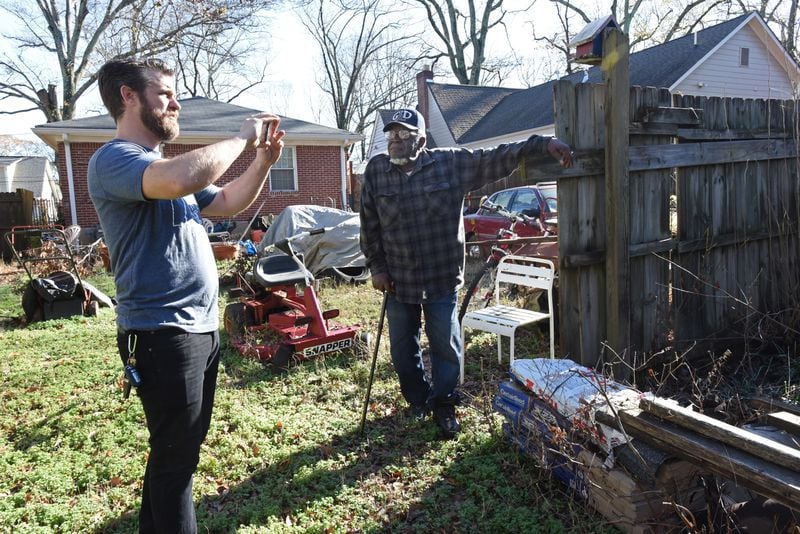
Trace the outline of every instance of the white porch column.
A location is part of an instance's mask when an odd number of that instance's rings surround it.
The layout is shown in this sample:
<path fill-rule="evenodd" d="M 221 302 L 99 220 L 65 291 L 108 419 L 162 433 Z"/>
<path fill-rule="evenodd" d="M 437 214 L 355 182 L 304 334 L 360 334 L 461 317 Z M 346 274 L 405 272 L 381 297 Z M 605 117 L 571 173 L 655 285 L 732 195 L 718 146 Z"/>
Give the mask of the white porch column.
<path fill-rule="evenodd" d="M 71 225 L 78 225 L 77 211 L 75 201 L 75 197 L 74 178 L 72 162 L 71 145 L 67 134 L 66 133 L 62 136 L 65 150 L 65 158 L 67 174 L 69 199 L 70 204 Z"/>

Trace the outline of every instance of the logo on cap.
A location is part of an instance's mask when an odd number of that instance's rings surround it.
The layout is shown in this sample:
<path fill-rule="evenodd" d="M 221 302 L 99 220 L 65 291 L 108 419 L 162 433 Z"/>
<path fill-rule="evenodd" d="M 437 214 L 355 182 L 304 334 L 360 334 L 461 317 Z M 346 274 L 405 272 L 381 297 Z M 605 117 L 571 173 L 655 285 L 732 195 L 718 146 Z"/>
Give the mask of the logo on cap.
<path fill-rule="evenodd" d="M 391 116 L 391 120 L 387 122 L 384 127 L 384 131 L 388 131 L 393 125 L 398 124 L 412 130 L 425 131 L 425 119 L 419 112 L 413 109 L 406 108 L 393 111 Z"/>
<path fill-rule="evenodd" d="M 414 117 L 414 113 L 406 109 L 398 111 L 392 116 L 392 121 L 400 121 L 405 122 Z"/>

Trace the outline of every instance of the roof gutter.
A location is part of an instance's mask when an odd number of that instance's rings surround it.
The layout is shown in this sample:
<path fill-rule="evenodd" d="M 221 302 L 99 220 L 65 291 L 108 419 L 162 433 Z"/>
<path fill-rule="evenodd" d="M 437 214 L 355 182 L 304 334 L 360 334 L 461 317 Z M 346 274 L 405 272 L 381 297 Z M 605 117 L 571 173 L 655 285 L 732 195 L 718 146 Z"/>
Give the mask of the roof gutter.
<path fill-rule="evenodd" d="M 78 225 L 75 197 L 74 176 L 72 162 L 71 146 L 68 133 L 64 133 L 62 137 L 64 145 L 66 166 L 67 173 L 68 187 L 70 205 L 71 225 Z"/>
<path fill-rule="evenodd" d="M 46 125 L 34 127 L 33 132 L 55 149 L 58 140 L 66 130 L 69 135 L 78 142 L 86 141 L 104 143 L 114 137 L 115 131 L 114 127 L 104 128 L 76 128 L 54 127 Z M 356 134 L 344 134 L 322 135 L 318 133 L 304 133 L 290 132 L 284 138 L 284 142 L 291 145 L 310 144 L 323 145 L 348 146 L 361 140 L 363 136 Z M 210 144 L 237 135 L 238 131 L 212 131 L 182 131 L 179 137 L 172 141 L 173 144 L 195 144 L 206 143 Z"/>

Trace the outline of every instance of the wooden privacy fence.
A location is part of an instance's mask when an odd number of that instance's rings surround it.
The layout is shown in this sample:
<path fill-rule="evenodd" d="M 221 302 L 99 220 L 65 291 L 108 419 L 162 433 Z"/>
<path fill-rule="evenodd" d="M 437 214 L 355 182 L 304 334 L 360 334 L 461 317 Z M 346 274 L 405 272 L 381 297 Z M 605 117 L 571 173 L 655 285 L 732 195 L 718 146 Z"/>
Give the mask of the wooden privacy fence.
<path fill-rule="evenodd" d="M 559 230 L 559 296 L 560 354 L 590 367 L 619 360 L 613 354 L 636 366 L 642 357 L 670 347 L 683 349 L 699 341 L 731 343 L 761 339 L 800 339 L 800 275 L 798 271 L 798 244 L 800 189 L 797 146 L 798 120 L 796 101 L 681 96 L 664 89 L 629 87 L 627 72 L 627 43 L 612 35 L 611 47 L 620 47 L 623 61 L 608 71 L 605 85 L 557 83 L 554 90 L 556 135 L 576 149 L 577 165 L 563 172 L 553 165 L 531 165 L 524 171 L 529 182 L 558 176 Z"/>
<path fill-rule="evenodd" d="M 8 261 L 12 258 L 13 254 L 2 236 L 13 227 L 36 225 L 51 226 L 57 223 L 58 213 L 58 205 L 52 200 L 35 198 L 32 191 L 24 189 L 17 189 L 16 192 L 6 193 L 0 193 L 0 256 L 4 261 Z"/>
<path fill-rule="evenodd" d="M 32 218 L 34 201 L 35 200 L 32 192 L 24 189 L 17 189 L 17 191 L 12 193 L 8 192 L 0 193 L 0 255 L 4 261 L 9 261 L 13 255 L 3 236 L 14 226 L 31 225 L 33 220 Z"/>

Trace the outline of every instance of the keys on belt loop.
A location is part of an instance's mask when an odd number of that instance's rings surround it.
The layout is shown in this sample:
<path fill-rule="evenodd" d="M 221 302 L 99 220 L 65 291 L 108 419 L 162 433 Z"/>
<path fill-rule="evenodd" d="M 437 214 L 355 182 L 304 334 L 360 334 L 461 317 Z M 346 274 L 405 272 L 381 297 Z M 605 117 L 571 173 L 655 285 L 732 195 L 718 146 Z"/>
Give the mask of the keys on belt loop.
<path fill-rule="evenodd" d="M 142 382 L 141 377 L 136 367 L 136 359 L 135 354 L 138 337 L 136 333 L 128 333 L 127 346 L 129 355 L 128 356 L 126 364 L 124 367 L 124 377 L 123 398 L 127 399 L 130 394 L 131 387 L 135 387 L 138 388 Z"/>

